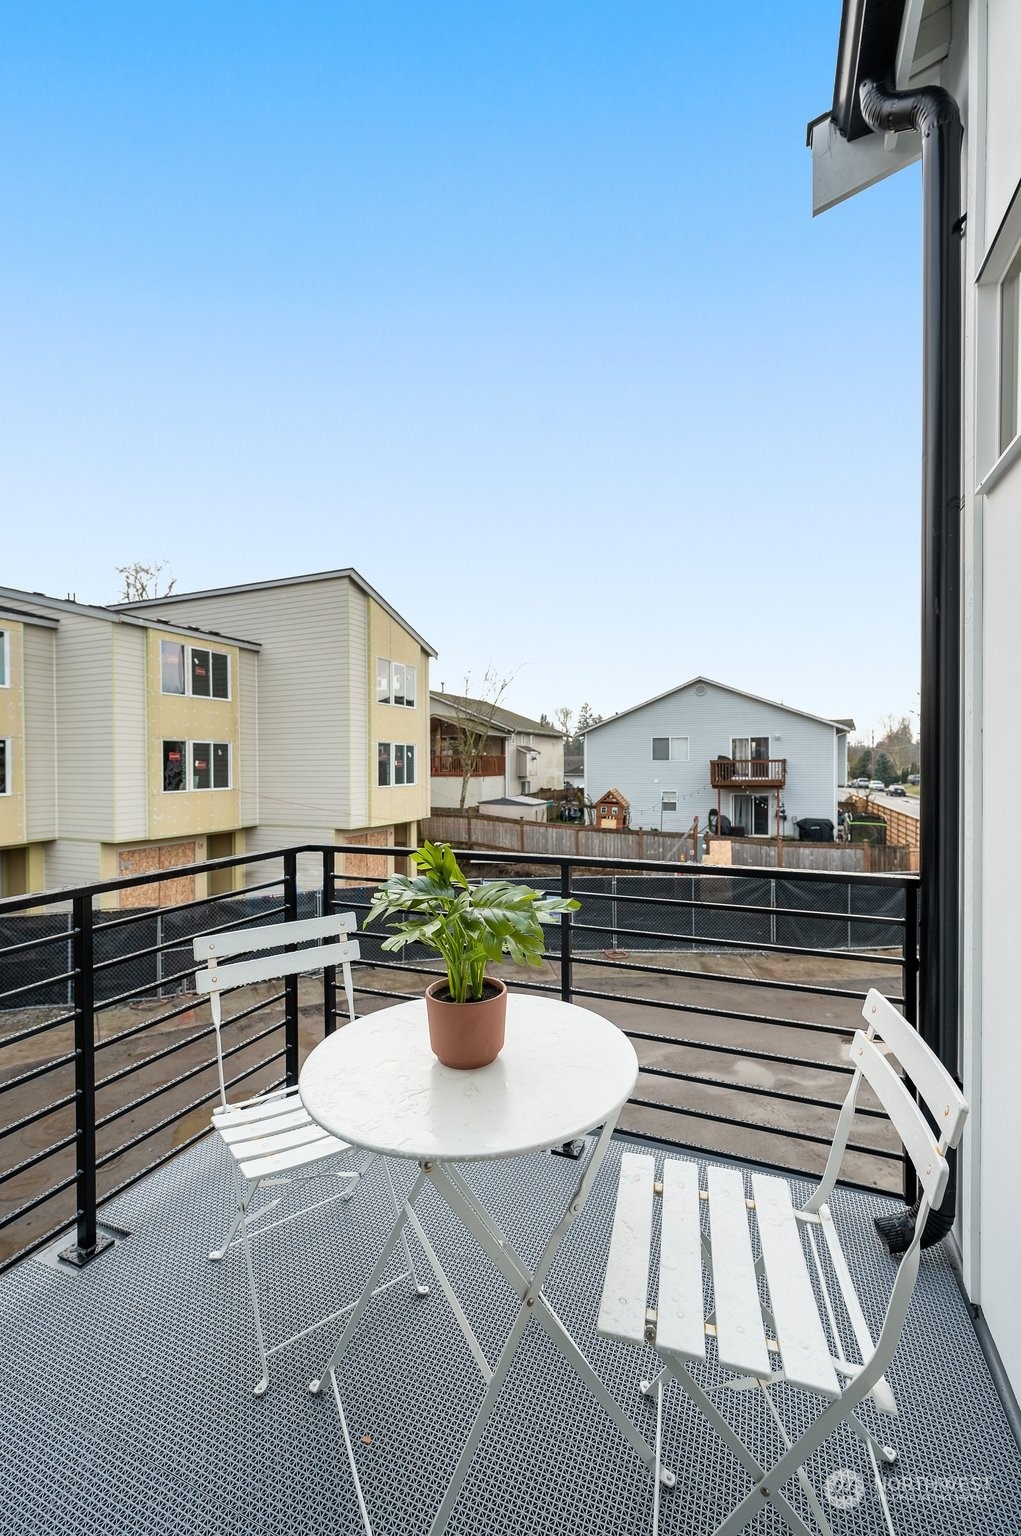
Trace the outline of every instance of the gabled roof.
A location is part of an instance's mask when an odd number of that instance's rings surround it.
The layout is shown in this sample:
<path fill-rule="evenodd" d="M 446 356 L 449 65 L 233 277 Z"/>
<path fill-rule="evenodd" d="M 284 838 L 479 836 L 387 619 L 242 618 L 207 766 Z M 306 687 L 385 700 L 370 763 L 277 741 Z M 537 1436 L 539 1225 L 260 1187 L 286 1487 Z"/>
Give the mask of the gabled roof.
<path fill-rule="evenodd" d="M 853 728 L 853 723 L 816 715 L 736 688 L 699 675 L 676 687 L 642 702 L 584 729 L 581 734 L 585 736 L 620 719 L 697 685 L 714 688 L 812 720 L 832 727 L 839 732 L 846 734 L 849 728 Z"/>
<path fill-rule="evenodd" d="M 117 610 L 134 612 L 160 605 L 164 606 L 183 601 L 298 585 L 330 580 L 347 579 L 360 588 L 393 618 L 435 659 L 437 652 L 353 567 L 237 584 L 187 592 L 174 592 L 166 597 L 112 605 Z"/>
<path fill-rule="evenodd" d="M 61 599 L 38 592 L 28 592 L 0 586 L 0 604 L 10 595 L 20 602 L 57 613 L 79 614 L 114 624 L 120 623 L 140 628 L 168 630 L 179 633 L 193 633 L 201 637 L 223 641 L 251 650 L 261 650 L 259 642 L 224 634 L 216 630 L 181 623 L 176 619 L 137 614 L 112 605 L 105 606 L 82 603 L 72 598 Z M 40 616 L 26 613 L 20 617 L 36 618 L 38 622 L 46 622 Z"/>
<path fill-rule="evenodd" d="M 629 807 L 630 802 L 622 793 L 619 789 L 614 788 L 610 788 L 602 794 L 596 797 L 593 803 L 597 805 L 609 800 L 613 800 L 625 807 Z"/>
<path fill-rule="evenodd" d="M 506 734 L 517 733 L 540 734 L 560 737 L 562 733 L 554 726 L 544 724 L 501 707 L 493 708 L 490 702 L 464 695 L 454 694 L 431 690 L 430 699 L 443 702 L 452 708 L 458 708 L 476 720 L 488 721 L 491 717 L 494 730 Z"/>
<path fill-rule="evenodd" d="M 3 602 L 0 606 L 0 619 L 14 620 L 18 622 L 34 624 L 38 626 L 54 629 L 59 628 L 59 619 L 49 618 L 27 611 L 21 610 Z"/>

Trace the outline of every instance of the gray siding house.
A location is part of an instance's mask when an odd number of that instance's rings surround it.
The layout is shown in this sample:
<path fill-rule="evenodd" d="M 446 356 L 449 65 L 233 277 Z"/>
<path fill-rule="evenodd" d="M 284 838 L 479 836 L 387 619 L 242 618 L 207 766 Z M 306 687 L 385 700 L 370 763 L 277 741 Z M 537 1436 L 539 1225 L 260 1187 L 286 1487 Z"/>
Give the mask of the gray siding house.
<path fill-rule="evenodd" d="M 631 826 L 676 831 L 688 830 L 697 815 L 700 827 L 706 827 L 710 810 L 719 811 L 749 836 L 776 837 L 778 830 L 796 836 L 795 823 L 803 817 L 837 819 L 837 787 L 846 781 L 847 737 L 852 721 L 825 719 L 698 676 L 675 689 L 604 720 L 584 733 L 586 791 L 594 799 L 612 785 L 630 801 Z"/>

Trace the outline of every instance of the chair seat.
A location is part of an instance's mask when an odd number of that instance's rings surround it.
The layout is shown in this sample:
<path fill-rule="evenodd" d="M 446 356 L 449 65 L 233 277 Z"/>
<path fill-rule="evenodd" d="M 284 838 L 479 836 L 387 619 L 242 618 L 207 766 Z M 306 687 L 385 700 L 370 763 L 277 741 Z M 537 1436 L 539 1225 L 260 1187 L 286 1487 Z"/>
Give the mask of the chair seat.
<path fill-rule="evenodd" d="M 251 1181 L 295 1170 L 352 1151 L 349 1146 L 326 1132 L 310 1118 L 295 1090 L 270 1099 L 256 1100 L 214 1113 L 212 1120 L 214 1128 L 234 1158 L 243 1177 Z"/>

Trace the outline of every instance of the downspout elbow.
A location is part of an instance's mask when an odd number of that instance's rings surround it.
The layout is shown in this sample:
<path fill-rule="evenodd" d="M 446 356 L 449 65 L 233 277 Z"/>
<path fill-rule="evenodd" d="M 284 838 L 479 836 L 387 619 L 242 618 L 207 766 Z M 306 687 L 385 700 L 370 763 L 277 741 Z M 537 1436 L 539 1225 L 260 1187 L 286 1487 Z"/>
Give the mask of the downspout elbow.
<path fill-rule="evenodd" d="M 895 91 L 876 81 L 863 79 L 859 88 L 859 98 L 862 115 L 869 127 L 879 133 L 916 130 L 926 139 L 933 131 L 960 129 L 961 123 L 960 110 L 954 97 L 942 87 L 932 86 L 910 91 Z"/>

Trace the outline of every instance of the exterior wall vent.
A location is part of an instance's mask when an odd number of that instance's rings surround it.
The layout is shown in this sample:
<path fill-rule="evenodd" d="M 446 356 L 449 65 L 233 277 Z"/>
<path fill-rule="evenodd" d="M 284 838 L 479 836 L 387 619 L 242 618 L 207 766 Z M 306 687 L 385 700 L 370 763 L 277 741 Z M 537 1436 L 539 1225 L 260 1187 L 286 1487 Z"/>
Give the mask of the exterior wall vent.
<path fill-rule="evenodd" d="M 705 684 L 700 683 L 695 686 L 694 693 L 698 696 L 703 696 L 707 694 L 708 690 Z"/>

